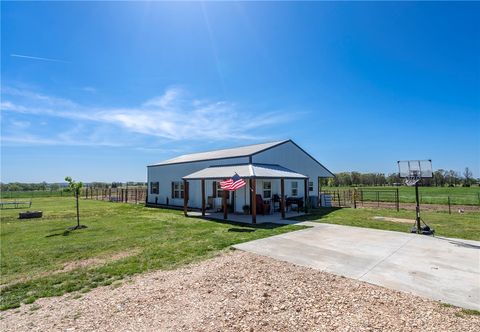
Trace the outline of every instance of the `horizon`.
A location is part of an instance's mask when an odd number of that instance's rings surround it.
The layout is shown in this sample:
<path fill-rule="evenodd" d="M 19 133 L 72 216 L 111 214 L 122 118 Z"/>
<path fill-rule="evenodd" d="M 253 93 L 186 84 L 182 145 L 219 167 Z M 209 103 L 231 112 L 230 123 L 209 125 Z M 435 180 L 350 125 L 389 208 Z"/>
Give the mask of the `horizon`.
<path fill-rule="evenodd" d="M 480 26 L 480 3 L 254 3 L 74 2 L 1 2 L 1 183 L 61 183 L 67 175 L 84 182 L 146 182 L 146 166 L 181 155 L 290 138 L 332 172 L 395 173 L 398 159 L 432 159 L 433 169 L 453 170 L 461 174 L 468 166 L 476 179 L 480 176 L 480 94 Z"/>

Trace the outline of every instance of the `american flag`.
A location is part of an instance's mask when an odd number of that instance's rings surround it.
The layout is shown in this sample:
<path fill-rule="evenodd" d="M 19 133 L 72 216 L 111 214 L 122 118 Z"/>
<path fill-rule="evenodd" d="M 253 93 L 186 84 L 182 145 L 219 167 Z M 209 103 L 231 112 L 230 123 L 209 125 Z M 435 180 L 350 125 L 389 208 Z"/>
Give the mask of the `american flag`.
<path fill-rule="evenodd" d="M 236 173 L 235 173 L 232 178 L 220 182 L 221 189 L 224 190 L 234 191 L 246 185 L 246 182 Z"/>

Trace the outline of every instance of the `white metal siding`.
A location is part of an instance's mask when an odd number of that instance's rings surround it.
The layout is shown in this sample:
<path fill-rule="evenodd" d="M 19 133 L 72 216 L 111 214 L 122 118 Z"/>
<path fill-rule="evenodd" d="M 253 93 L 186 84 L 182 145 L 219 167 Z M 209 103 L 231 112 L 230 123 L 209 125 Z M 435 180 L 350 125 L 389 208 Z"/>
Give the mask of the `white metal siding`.
<path fill-rule="evenodd" d="M 331 175 L 328 171 L 295 145 L 290 142 L 285 143 L 253 156 L 251 161 L 254 163 L 271 163 L 278 164 L 291 170 L 309 176 L 309 181 L 313 181 L 313 191 L 308 194 L 313 195 L 317 195 L 318 191 L 318 177 L 330 177 Z M 298 197 L 304 197 L 304 185 L 302 180 L 299 180 L 298 191 Z M 291 180 L 285 180 L 285 194 L 289 196 L 291 195 Z"/>
<path fill-rule="evenodd" d="M 148 167 L 147 169 L 148 191 L 148 203 L 155 203 L 156 197 L 158 204 L 166 204 L 168 197 L 169 205 L 183 206 L 183 199 L 171 199 L 171 183 L 174 181 L 183 181 L 182 177 L 210 166 L 213 165 L 224 165 L 242 163 L 248 163 L 248 157 L 243 157 L 241 158 L 234 158 L 206 161 Z M 197 181 L 189 181 L 190 193 L 189 207 L 201 208 L 201 181 Z M 159 194 L 150 194 L 150 182 L 156 182 L 159 181 Z M 211 196 L 212 194 L 212 181 L 205 181 L 206 191 L 206 197 Z"/>

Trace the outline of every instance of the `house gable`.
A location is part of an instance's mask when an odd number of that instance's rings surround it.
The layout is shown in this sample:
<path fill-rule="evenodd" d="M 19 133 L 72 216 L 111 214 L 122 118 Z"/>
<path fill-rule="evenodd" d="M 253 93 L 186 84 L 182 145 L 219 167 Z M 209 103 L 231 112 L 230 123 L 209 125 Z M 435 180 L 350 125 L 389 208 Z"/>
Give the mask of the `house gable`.
<path fill-rule="evenodd" d="M 314 177 L 334 177 L 333 173 L 331 172 L 313 157 L 291 140 L 289 140 L 260 152 L 256 153 L 251 156 L 251 162 L 260 163 L 271 163 L 274 161 L 276 163 L 300 173 Z"/>

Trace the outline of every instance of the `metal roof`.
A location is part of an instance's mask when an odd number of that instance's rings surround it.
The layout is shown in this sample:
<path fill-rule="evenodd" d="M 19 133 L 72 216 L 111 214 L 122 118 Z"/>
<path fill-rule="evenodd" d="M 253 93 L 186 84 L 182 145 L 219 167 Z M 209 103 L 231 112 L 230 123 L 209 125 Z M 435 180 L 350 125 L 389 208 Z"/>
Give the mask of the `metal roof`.
<path fill-rule="evenodd" d="M 183 179 L 188 180 L 211 179 L 220 179 L 231 178 L 236 173 L 243 178 L 273 178 L 296 179 L 305 179 L 309 177 L 278 165 L 268 164 L 237 164 L 235 165 L 225 165 L 211 166 L 183 177 Z"/>
<path fill-rule="evenodd" d="M 279 141 L 251 145 L 234 148 L 230 148 L 226 149 L 197 153 L 182 155 L 178 157 L 161 162 L 149 166 L 156 166 L 190 162 L 211 160 L 228 158 L 243 157 L 247 157 L 280 144 L 287 142 L 289 140 L 285 140 Z"/>

